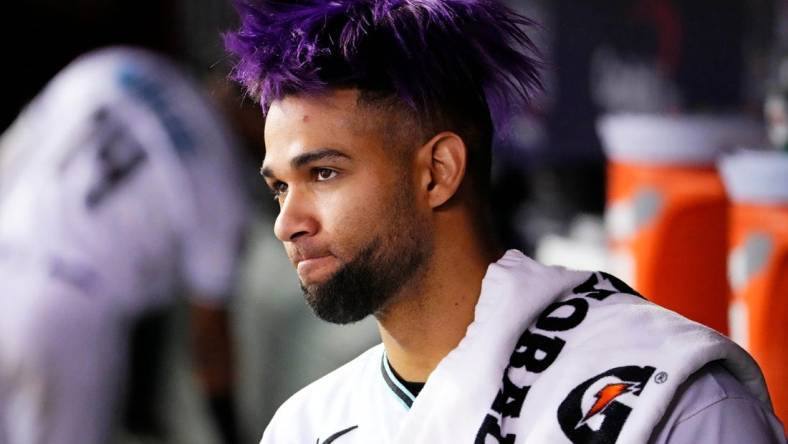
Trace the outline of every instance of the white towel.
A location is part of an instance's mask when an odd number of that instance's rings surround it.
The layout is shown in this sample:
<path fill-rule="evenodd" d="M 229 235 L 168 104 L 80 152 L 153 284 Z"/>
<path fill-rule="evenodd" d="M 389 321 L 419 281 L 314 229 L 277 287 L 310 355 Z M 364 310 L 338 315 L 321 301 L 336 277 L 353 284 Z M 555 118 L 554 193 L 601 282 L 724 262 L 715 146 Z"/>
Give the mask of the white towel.
<path fill-rule="evenodd" d="M 767 406 L 771 404 L 759 369 L 746 352 L 718 333 L 646 301 L 620 280 L 604 273 L 580 272 L 542 265 L 511 249 L 501 260 L 491 265 L 484 279 L 474 319 L 460 345 L 440 362 L 404 420 L 396 443 L 471 443 L 508 443 L 540 444 L 581 442 L 608 443 L 646 443 L 681 383 L 706 364 L 718 360 Z"/>

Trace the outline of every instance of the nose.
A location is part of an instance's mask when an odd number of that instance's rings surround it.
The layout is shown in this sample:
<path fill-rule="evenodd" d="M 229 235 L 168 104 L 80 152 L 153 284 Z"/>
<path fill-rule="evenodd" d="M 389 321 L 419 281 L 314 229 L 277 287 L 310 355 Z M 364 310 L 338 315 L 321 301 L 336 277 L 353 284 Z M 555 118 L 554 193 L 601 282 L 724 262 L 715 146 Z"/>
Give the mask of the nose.
<path fill-rule="evenodd" d="M 277 238 L 283 242 L 292 242 L 299 238 L 312 236 L 317 232 L 319 225 L 315 217 L 313 210 L 313 203 L 307 194 L 301 193 L 296 188 L 290 188 L 281 205 L 280 211 L 276 219 L 274 227 L 274 232 Z"/>

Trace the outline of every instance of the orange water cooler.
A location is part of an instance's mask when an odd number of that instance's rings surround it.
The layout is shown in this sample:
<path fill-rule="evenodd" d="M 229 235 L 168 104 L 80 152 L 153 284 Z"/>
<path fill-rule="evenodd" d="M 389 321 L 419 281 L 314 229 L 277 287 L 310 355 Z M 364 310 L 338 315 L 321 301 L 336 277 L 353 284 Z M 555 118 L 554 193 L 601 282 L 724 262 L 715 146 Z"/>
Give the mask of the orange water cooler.
<path fill-rule="evenodd" d="M 720 163 L 720 169 L 732 201 L 730 210 L 729 263 L 729 278 L 733 294 L 730 315 L 730 335 L 752 354 L 764 372 L 777 415 L 785 424 L 788 419 L 788 152 L 768 151 L 744 151 L 723 158 Z"/>
<path fill-rule="evenodd" d="M 611 245 L 611 266 L 620 277 L 629 282 L 648 299 L 724 333 L 728 330 L 727 318 L 729 294 L 726 269 L 728 225 L 728 200 L 722 181 L 716 169 L 716 162 L 721 152 L 731 147 L 759 143 L 764 138 L 760 123 L 737 117 L 668 115 L 613 115 L 602 118 L 599 123 L 599 131 L 609 160 L 607 203 L 605 221 Z"/>

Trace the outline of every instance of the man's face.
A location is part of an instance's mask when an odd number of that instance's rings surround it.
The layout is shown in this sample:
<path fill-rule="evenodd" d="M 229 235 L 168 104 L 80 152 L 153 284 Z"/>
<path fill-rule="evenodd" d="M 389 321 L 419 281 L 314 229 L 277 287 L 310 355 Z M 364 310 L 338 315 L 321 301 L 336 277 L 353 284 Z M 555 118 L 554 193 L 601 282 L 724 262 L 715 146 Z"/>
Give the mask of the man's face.
<path fill-rule="evenodd" d="M 427 223 L 429 215 L 414 196 L 414 185 L 410 171 L 410 156 L 402 152 L 407 149 L 384 139 L 393 132 L 381 129 L 381 116 L 357 104 L 357 91 L 341 90 L 319 97 L 291 96 L 273 103 L 269 110 L 265 127 L 266 156 L 263 165 L 263 174 L 281 207 L 275 226 L 275 235 L 283 242 L 289 257 L 296 267 L 307 301 L 318 316 L 330 322 L 343 323 L 353 322 L 380 311 L 402 288 L 420 275 L 432 250 L 431 235 Z"/>

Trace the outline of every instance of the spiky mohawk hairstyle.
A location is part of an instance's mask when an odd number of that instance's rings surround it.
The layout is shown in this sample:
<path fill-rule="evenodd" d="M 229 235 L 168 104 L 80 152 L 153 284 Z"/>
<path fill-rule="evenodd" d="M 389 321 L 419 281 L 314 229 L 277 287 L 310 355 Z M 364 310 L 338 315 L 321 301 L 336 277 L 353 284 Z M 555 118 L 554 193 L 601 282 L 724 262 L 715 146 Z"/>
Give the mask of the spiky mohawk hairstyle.
<path fill-rule="evenodd" d="M 241 19 L 241 29 L 225 36 L 227 49 L 238 58 L 232 76 L 244 85 L 249 95 L 260 101 L 265 114 L 272 102 L 289 95 L 322 93 L 337 88 L 356 88 L 360 91 L 359 102 L 388 112 L 385 131 L 399 131 L 391 140 L 400 141 L 401 146 L 418 146 L 411 142 L 425 141 L 441 131 L 452 131 L 460 135 L 468 148 L 467 173 L 475 184 L 473 194 L 484 202 L 490 186 L 491 151 L 494 129 L 498 127 L 540 88 L 538 51 L 524 30 L 535 23 L 494 0 L 234 0 Z"/>
<path fill-rule="evenodd" d="M 538 71 L 539 63 L 535 46 L 523 29 L 534 24 L 531 20 L 492 0 L 234 0 L 241 19 L 241 29 L 225 36 L 227 49 L 238 58 L 232 76 L 246 87 L 248 94 L 260 101 L 265 111 L 271 102 L 291 94 L 316 93 L 339 87 L 354 87 L 366 92 L 387 94 L 397 97 L 420 116 L 442 115 L 441 108 L 483 105 L 496 121 L 511 111 L 512 107 L 527 102 L 533 91 L 541 87 Z"/>

